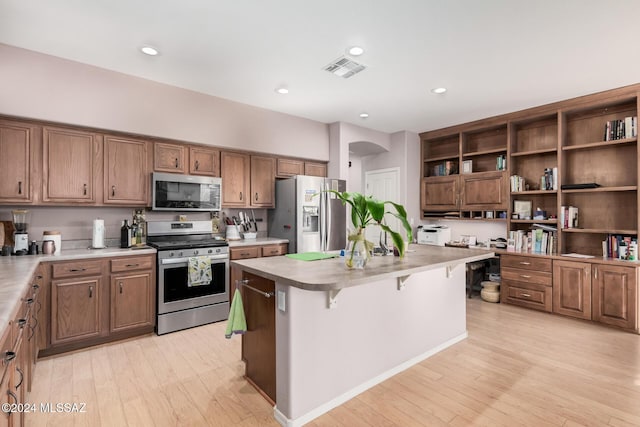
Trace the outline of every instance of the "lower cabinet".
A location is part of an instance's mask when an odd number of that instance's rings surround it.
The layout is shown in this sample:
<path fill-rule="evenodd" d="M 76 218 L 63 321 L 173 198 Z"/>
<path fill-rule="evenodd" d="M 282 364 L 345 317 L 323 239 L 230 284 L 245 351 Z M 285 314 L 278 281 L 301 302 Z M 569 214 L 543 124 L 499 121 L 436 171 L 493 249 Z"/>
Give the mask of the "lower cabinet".
<path fill-rule="evenodd" d="M 518 305 L 581 319 L 591 320 L 636 332 L 640 331 L 639 318 L 638 267 L 603 263 L 557 259 L 541 256 L 515 255 L 501 255 L 501 302 Z"/>
<path fill-rule="evenodd" d="M 141 255 L 71 261 L 55 262 L 50 265 L 51 282 L 50 287 L 50 338 L 47 344 L 46 353 L 51 354 L 76 348 L 80 348 L 128 336 L 151 332 L 155 325 L 155 255 Z"/>
<path fill-rule="evenodd" d="M 152 273 L 149 256 L 123 260 L 111 260 L 111 269 L 112 273 L 111 280 L 111 296 L 110 333 L 146 327 L 154 327 L 155 314 L 153 301 L 155 300 L 155 279 Z"/>
<path fill-rule="evenodd" d="M 593 265 L 592 294 L 592 319 L 599 322 L 624 328 L 638 330 L 638 303 L 637 278 L 638 272 L 637 268 L 609 265 Z"/>
<path fill-rule="evenodd" d="M 231 261 L 235 260 L 284 255 L 288 252 L 288 243 L 279 243 L 275 244 L 270 244 L 250 246 L 229 247 L 230 259 Z M 229 296 L 229 301 L 232 301 L 235 291 L 236 285 L 236 281 L 242 279 L 242 271 L 232 266 L 230 267 Z"/>
<path fill-rule="evenodd" d="M 591 319 L 591 275 L 592 265 L 588 263 L 570 261 L 554 260 L 553 265 L 554 272 L 553 297 L 553 311 L 559 314 L 584 319 Z"/>

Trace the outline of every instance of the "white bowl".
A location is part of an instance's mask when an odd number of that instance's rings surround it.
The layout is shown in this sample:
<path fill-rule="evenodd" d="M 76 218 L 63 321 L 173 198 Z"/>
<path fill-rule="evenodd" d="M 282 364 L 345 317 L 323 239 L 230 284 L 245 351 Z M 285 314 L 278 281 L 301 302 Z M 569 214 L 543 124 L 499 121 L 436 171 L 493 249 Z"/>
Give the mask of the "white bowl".
<path fill-rule="evenodd" d="M 244 232 L 243 234 L 243 238 L 246 239 L 256 239 L 257 235 L 257 232 Z"/>

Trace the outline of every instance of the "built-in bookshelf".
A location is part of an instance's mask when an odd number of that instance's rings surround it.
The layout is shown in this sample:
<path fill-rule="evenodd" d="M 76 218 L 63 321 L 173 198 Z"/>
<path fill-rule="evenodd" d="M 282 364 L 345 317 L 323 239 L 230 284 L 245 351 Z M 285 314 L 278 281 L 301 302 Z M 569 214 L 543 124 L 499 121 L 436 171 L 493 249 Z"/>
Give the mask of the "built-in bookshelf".
<path fill-rule="evenodd" d="M 559 102 L 421 134 L 423 169 L 423 200 L 433 182 L 434 188 L 440 187 L 441 194 L 455 192 L 456 196 L 449 199 L 451 203 L 439 210 L 429 203 L 421 203 L 424 219 L 432 214 L 450 218 L 495 220 L 498 215 L 505 217 L 508 232 L 530 233 L 538 225 L 546 226 L 545 232 L 555 234 L 554 245 L 558 254 L 575 252 L 586 255 L 603 256 L 603 243 L 612 235 L 620 235 L 637 240 L 640 221 L 638 203 L 639 161 L 637 130 L 640 84 L 622 88 Z M 499 156 L 504 156 L 503 164 L 509 201 L 504 208 L 495 206 L 488 209 L 465 208 L 466 162 L 471 162 L 471 175 L 497 171 Z M 433 163 L 446 160 L 458 160 L 457 176 L 449 176 L 446 184 L 426 169 Z M 578 226 L 566 229 L 560 218 L 564 207 L 573 207 L 578 213 Z M 514 205 L 522 206 L 530 205 L 530 217 L 514 215 Z M 523 185 L 514 187 L 512 177 L 516 177 Z"/>

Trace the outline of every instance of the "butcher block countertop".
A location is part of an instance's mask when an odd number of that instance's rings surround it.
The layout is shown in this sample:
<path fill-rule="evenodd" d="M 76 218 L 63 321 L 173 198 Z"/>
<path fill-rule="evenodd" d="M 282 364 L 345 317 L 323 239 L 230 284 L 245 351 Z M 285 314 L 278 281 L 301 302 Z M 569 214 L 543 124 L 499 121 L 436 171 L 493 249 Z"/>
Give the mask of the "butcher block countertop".
<path fill-rule="evenodd" d="M 371 258 L 363 270 L 345 268 L 344 258 L 340 257 L 314 261 L 302 261 L 283 256 L 237 260 L 230 262 L 234 266 L 246 271 L 271 280 L 306 290 L 315 291 L 323 291 L 334 290 L 370 283 L 376 280 L 401 277 L 416 273 L 433 269 L 486 259 L 495 256 L 492 251 L 480 249 L 454 248 L 411 244 L 403 259 L 393 256 L 376 256 Z"/>

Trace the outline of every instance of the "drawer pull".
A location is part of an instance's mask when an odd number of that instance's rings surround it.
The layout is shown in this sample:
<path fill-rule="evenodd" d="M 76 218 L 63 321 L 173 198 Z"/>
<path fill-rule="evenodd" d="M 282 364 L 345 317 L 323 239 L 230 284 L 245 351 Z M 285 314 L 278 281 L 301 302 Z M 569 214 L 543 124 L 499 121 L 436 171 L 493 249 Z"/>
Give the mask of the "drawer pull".
<path fill-rule="evenodd" d="M 86 268 L 82 268 L 78 269 L 70 269 L 69 272 L 82 272 L 86 271 Z"/>
<path fill-rule="evenodd" d="M 525 278 L 528 279 L 532 277 L 529 275 L 521 275 L 522 278 Z"/>
<path fill-rule="evenodd" d="M 271 249 L 270 254 L 278 254 L 279 251 L 277 250 L 272 250 Z"/>
<path fill-rule="evenodd" d="M 528 298 L 532 296 L 530 294 L 522 293 L 521 296 L 524 297 Z"/>
<path fill-rule="evenodd" d="M 252 254 L 248 253 L 241 253 L 240 255 L 244 257 L 245 256 L 249 256 Z"/>
<path fill-rule="evenodd" d="M 528 262 L 523 261 L 519 262 L 521 265 L 529 265 L 532 263 Z"/>
<path fill-rule="evenodd" d="M 20 374 L 20 380 L 16 386 L 15 384 L 15 388 L 17 391 L 22 384 L 24 380 L 24 374 L 22 370 L 18 367 L 16 367 L 16 371 Z"/>
<path fill-rule="evenodd" d="M 15 359 L 16 355 L 16 353 L 12 351 L 6 351 L 5 354 L 4 359 L 5 363 L 7 363 Z"/>
<path fill-rule="evenodd" d="M 126 264 L 126 267 L 129 268 L 137 267 L 141 264 L 137 263 L 135 264 Z"/>

